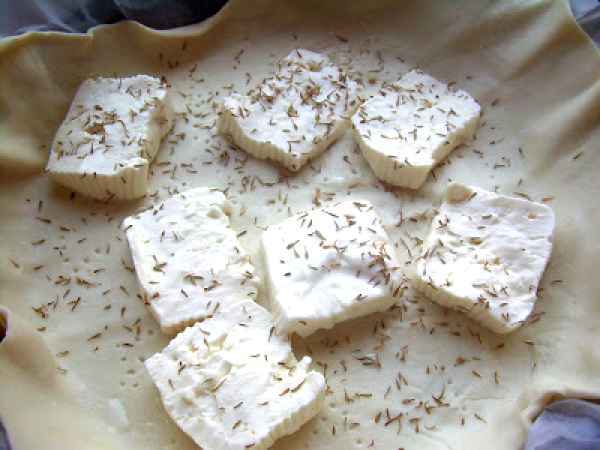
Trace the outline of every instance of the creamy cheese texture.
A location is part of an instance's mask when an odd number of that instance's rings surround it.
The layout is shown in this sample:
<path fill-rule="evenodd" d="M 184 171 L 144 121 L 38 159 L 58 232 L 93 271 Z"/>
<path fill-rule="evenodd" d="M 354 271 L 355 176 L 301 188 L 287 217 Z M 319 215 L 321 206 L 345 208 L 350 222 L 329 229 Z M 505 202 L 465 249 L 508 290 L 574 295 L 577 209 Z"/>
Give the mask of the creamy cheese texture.
<path fill-rule="evenodd" d="M 309 161 L 322 153 L 345 132 L 349 124 L 348 117 L 354 110 L 357 104 L 356 94 L 357 86 L 344 71 L 332 63 L 326 56 L 304 49 L 295 49 L 278 63 L 275 75 L 263 80 L 261 84 L 244 95 L 234 94 L 224 99 L 218 121 L 219 133 L 229 136 L 234 143 L 253 156 L 278 162 L 291 171 L 298 171 Z"/>
<path fill-rule="evenodd" d="M 252 301 L 244 301 L 220 310 L 211 319 L 188 328 L 171 341 L 163 351 L 146 360 L 145 365 L 158 388 L 166 411 L 182 430 L 188 434 L 200 447 L 209 450 L 224 450 L 267 449 L 279 438 L 297 431 L 302 425 L 317 414 L 324 400 L 325 381 L 322 375 L 308 369 L 311 358 L 305 357 L 299 362 L 295 359 L 289 342 L 274 333 L 272 318 L 268 311 Z"/>
<path fill-rule="evenodd" d="M 53 141 L 47 168 L 52 179 L 74 191 L 98 199 L 131 199 L 141 197 L 147 192 L 149 167 L 159 149 L 161 141 L 170 129 L 173 115 L 168 91 L 158 78 L 144 75 L 122 78 L 100 78 L 88 79 L 82 83 L 75 96 L 65 119 L 59 128 Z"/>
<path fill-rule="evenodd" d="M 259 282 L 249 257 L 240 245 L 239 241 L 229 222 L 230 205 L 223 192 L 201 186 L 173 196 L 136 215 L 128 218 L 123 222 L 138 280 L 151 311 L 165 333 L 172 334 L 197 321 L 210 317 L 226 304 L 256 298 Z"/>
<path fill-rule="evenodd" d="M 404 277 L 394 249 L 377 213 L 368 201 L 356 200 L 298 214 L 268 228 L 262 235 L 262 247 L 266 268 L 271 310 L 275 318 L 278 331 L 294 332 L 305 337 L 319 329 L 331 328 L 337 323 L 387 309 L 395 303 L 403 293 Z"/>
<path fill-rule="evenodd" d="M 440 305 L 464 311 L 473 319 L 497 333 L 508 333 L 523 325 L 532 312 L 537 298 L 537 289 L 551 254 L 555 219 L 552 209 L 546 205 L 519 198 L 515 198 L 452 182 L 448 187 L 445 200 L 434 219 L 417 265 L 416 287 Z"/>
<path fill-rule="evenodd" d="M 353 134 L 369 164 L 377 177 L 393 185 L 415 189 L 419 188 L 425 181 L 431 169 L 444 160 L 451 151 L 472 136 L 476 130 L 480 114 L 480 106 L 467 92 L 454 89 L 419 70 L 412 70 L 395 83 L 389 83 L 383 86 L 379 93 L 364 102 L 352 118 Z"/>

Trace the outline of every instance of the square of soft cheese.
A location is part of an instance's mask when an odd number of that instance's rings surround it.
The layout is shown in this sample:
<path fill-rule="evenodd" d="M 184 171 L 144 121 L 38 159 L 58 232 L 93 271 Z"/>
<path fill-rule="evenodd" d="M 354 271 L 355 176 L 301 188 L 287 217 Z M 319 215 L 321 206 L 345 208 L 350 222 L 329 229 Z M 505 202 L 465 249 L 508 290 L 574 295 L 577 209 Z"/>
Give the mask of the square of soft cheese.
<path fill-rule="evenodd" d="M 278 224 L 269 226 L 262 236 L 262 249 L 266 265 L 271 311 L 275 319 L 277 330 L 306 336 L 320 329 L 328 329 L 340 322 L 388 309 L 403 293 L 404 279 L 394 248 L 373 207 L 368 201 L 348 201 L 324 208 L 305 212 L 291 217 Z"/>
<path fill-rule="evenodd" d="M 47 170 L 53 180 L 79 193 L 98 199 L 131 199 L 143 196 L 147 192 L 149 166 L 158 151 L 162 139 L 170 130 L 172 122 L 172 112 L 167 89 L 159 79 L 144 74 L 125 78 L 95 78 L 84 81 L 78 89 L 65 119 L 56 134 L 52 145 Z"/>
<path fill-rule="evenodd" d="M 241 246 L 235 232 L 230 226 L 228 215 L 231 206 L 223 193 L 214 189 L 202 187 L 189 190 L 169 198 L 147 210 L 128 218 L 123 222 L 138 280 L 149 308 L 165 333 L 172 334 L 195 322 L 209 317 L 226 303 L 234 303 L 256 297 L 259 280 L 255 273 L 249 257 Z"/>
<path fill-rule="evenodd" d="M 466 91 L 452 89 L 447 85 L 418 70 L 413 70 L 402 77 L 398 82 L 384 85 L 378 94 L 364 102 L 352 118 L 353 133 L 367 161 L 378 178 L 393 185 L 415 189 L 419 188 L 425 181 L 430 170 L 442 161 L 452 150 L 472 136 L 476 129 L 480 115 L 480 106 Z"/>
<path fill-rule="evenodd" d="M 263 308 L 250 300 L 219 310 L 211 319 L 188 328 L 175 337 L 163 351 L 150 358 L 144 363 L 159 391 L 166 411 L 176 424 L 203 449 L 224 450 L 268 449 L 280 437 L 293 433 L 318 413 L 323 404 L 325 383 L 322 375 L 308 369 L 311 360 L 308 356 L 297 362 L 291 350 L 290 343 L 273 333 L 272 316 Z"/>
<path fill-rule="evenodd" d="M 297 171 L 310 160 L 322 153 L 343 134 L 349 124 L 349 118 L 356 106 L 356 83 L 348 78 L 345 72 L 330 61 L 326 56 L 303 49 L 296 49 L 281 61 L 274 76 L 263 80 L 261 84 L 244 95 L 234 94 L 224 100 L 218 119 L 218 128 L 221 133 L 229 137 L 234 143 L 253 156 L 278 162 L 291 171 Z"/>
<path fill-rule="evenodd" d="M 505 334 L 521 326 L 533 310 L 537 297 L 537 289 L 551 254 L 553 233 L 555 225 L 554 213 L 549 206 L 522 199 L 501 195 L 453 182 L 447 189 L 445 201 L 432 221 L 431 230 L 423 246 L 423 252 L 417 263 L 416 287 L 438 304 L 465 312 L 473 319 L 496 333 Z"/>

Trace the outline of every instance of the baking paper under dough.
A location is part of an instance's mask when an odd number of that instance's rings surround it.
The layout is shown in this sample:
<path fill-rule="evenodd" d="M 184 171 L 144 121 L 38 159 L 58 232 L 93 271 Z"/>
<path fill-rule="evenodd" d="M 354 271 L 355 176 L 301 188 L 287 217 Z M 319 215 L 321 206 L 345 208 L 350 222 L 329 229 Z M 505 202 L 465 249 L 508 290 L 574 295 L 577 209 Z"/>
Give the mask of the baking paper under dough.
<path fill-rule="evenodd" d="M 592 43 L 575 24 L 564 1 L 541 1 L 302 1 L 236 0 L 207 23 L 160 33 L 129 22 L 97 28 L 87 35 L 29 34 L 0 42 L 0 302 L 30 326 L 22 339 L 22 358 L 9 350 L 10 336 L 0 346 L 0 415 L 17 450 L 62 448 L 95 449 L 194 449 L 194 445 L 168 418 L 141 362 L 168 342 L 140 300 L 120 220 L 137 209 L 167 196 L 171 191 L 206 185 L 227 189 L 235 207 L 231 221 L 261 271 L 256 242 L 264 226 L 331 199 L 366 198 L 375 205 L 403 261 L 415 256 L 436 202 L 450 179 L 505 193 L 519 192 L 552 205 L 557 217 L 556 245 L 534 316 L 540 320 L 505 338 L 491 335 L 461 315 L 445 311 L 410 290 L 394 310 L 350 322 L 294 343 L 297 356 L 310 352 L 318 369 L 326 373 L 329 389 L 325 409 L 297 433 L 278 442 L 275 449 L 520 449 L 529 423 L 550 393 L 584 393 L 595 398 L 600 392 L 599 362 L 600 276 L 599 140 L 600 136 L 600 58 Z M 233 89 L 245 90 L 273 70 L 273 63 L 297 46 L 323 52 L 352 71 L 362 72 L 369 92 L 376 92 L 383 81 L 394 81 L 415 65 L 470 92 L 484 107 L 483 123 L 475 141 L 455 151 L 418 193 L 386 189 L 376 181 L 348 134 L 298 175 L 285 178 L 276 167 L 230 148 L 215 132 L 213 103 Z M 51 184 L 43 172 L 49 143 L 80 81 L 92 75 L 146 73 L 164 75 L 174 88 L 178 118 L 153 167 L 151 197 L 136 203 L 107 205 L 77 196 Z M 41 383 L 37 368 L 20 363 L 37 359 L 55 376 Z"/>

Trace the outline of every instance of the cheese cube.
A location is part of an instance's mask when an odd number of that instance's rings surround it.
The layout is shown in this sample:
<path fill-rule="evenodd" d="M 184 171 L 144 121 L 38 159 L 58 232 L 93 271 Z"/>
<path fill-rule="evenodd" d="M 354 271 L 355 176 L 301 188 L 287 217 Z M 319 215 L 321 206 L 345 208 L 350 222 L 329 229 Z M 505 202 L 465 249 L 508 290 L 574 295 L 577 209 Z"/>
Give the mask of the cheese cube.
<path fill-rule="evenodd" d="M 287 341 L 273 333 L 272 317 L 267 311 L 251 300 L 220 308 L 211 319 L 188 328 L 174 338 L 164 350 L 148 359 L 145 364 L 160 393 L 164 407 L 176 424 L 202 448 L 209 450 L 226 450 L 267 449 L 280 437 L 293 433 L 318 413 L 323 404 L 325 383 L 322 375 L 308 369 L 311 360 L 308 356 L 297 362 Z"/>
<path fill-rule="evenodd" d="M 395 251 L 372 205 L 366 201 L 347 201 L 333 206 L 301 213 L 267 228 L 262 237 L 262 248 L 267 270 L 267 282 L 270 292 L 270 308 L 275 318 L 277 329 L 306 336 L 321 328 L 327 329 L 343 321 L 388 309 L 403 293 L 404 278 Z"/>
<path fill-rule="evenodd" d="M 398 82 L 384 86 L 379 94 L 364 102 L 352 118 L 353 133 L 367 161 L 378 178 L 393 185 L 415 189 L 419 188 L 425 181 L 432 168 L 444 160 L 451 151 L 474 134 L 480 115 L 480 106 L 467 92 L 453 89 L 421 71 L 413 70 L 401 78 Z"/>
<path fill-rule="evenodd" d="M 445 200 L 432 222 L 431 231 L 423 246 L 423 252 L 417 263 L 416 287 L 438 304 L 465 312 L 473 319 L 493 331 L 502 334 L 511 332 L 523 324 L 533 310 L 537 297 L 537 289 L 551 254 L 555 219 L 552 209 L 545 205 L 519 198 L 514 198 L 459 184 L 453 183 L 448 186 Z"/>
<path fill-rule="evenodd" d="M 64 121 L 59 128 L 53 141 L 47 168 L 51 178 L 60 184 L 80 193 L 98 199 L 131 199 L 143 196 L 147 192 L 149 166 L 158 151 L 162 139 L 170 130 L 172 123 L 172 113 L 168 91 L 158 78 L 143 75 L 124 78 L 98 78 L 85 80 L 78 90 Z"/>
<path fill-rule="evenodd" d="M 165 333 L 172 334 L 195 322 L 211 316 L 217 308 L 223 307 L 225 303 L 235 303 L 256 297 L 259 282 L 249 257 L 241 247 L 235 232 L 230 227 L 228 216 L 231 207 L 222 192 L 204 187 L 200 187 L 176 195 L 137 215 L 127 218 L 123 224 L 129 244 L 138 280 L 151 311 Z"/>
<path fill-rule="evenodd" d="M 356 83 L 348 78 L 344 71 L 337 67 L 325 56 L 303 49 L 296 49 L 280 62 L 275 75 L 266 79 L 256 88 L 244 95 L 234 94 L 224 100 L 218 121 L 219 131 L 248 153 L 258 158 L 275 161 L 292 171 L 298 171 L 309 161 L 322 153 L 345 132 L 349 124 L 348 117 L 356 107 Z"/>

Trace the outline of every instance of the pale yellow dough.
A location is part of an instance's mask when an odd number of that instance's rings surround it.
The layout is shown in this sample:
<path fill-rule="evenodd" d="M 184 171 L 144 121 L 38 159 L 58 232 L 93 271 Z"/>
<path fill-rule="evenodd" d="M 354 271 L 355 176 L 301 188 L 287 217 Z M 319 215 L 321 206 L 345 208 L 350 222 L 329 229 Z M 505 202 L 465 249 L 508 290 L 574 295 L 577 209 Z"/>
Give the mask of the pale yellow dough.
<path fill-rule="evenodd" d="M 300 210 L 352 198 L 368 199 L 375 206 L 408 272 L 449 179 L 507 194 L 520 192 L 552 206 L 557 220 L 553 254 L 533 316 L 540 319 L 505 338 L 492 335 L 459 314 L 445 311 L 408 289 L 394 310 L 359 319 L 293 342 L 297 359 L 309 352 L 315 369 L 325 373 L 329 389 L 322 412 L 295 434 L 276 442 L 274 450 L 388 449 L 519 450 L 525 439 L 528 425 L 552 393 L 597 397 L 600 393 L 599 319 L 600 218 L 598 172 L 600 168 L 600 58 L 592 43 L 574 23 L 566 1 L 441 2 L 432 0 L 404 2 L 235 0 L 216 17 L 201 25 L 159 33 L 131 23 L 100 27 L 88 35 L 30 34 L 0 42 L 0 303 L 27 324 L 18 342 L 9 336 L 0 346 L 0 413 L 16 449 L 191 450 L 197 448 L 167 417 L 142 362 L 168 343 L 139 298 L 124 233 L 118 228 L 123 218 L 178 191 L 202 185 L 225 189 L 233 204 L 231 224 L 256 262 L 261 229 Z M 384 190 L 356 149 L 349 132 L 296 176 L 283 179 L 274 166 L 233 150 L 214 130 L 216 104 L 233 90 L 243 91 L 267 75 L 276 61 L 298 46 L 322 53 L 363 80 L 366 96 L 416 66 L 471 93 L 482 104 L 483 114 L 476 141 L 454 151 L 417 193 Z M 164 75 L 172 86 L 177 120 L 151 168 L 149 197 L 132 205 L 103 204 L 75 196 L 51 183 L 43 171 L 49 146 L 78 85 L 85 77 L 116 74 Z M 40 380 L 37 373 L 54 373 Z"/>

